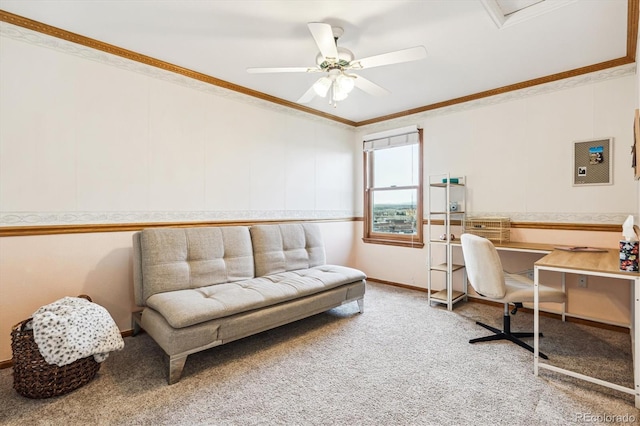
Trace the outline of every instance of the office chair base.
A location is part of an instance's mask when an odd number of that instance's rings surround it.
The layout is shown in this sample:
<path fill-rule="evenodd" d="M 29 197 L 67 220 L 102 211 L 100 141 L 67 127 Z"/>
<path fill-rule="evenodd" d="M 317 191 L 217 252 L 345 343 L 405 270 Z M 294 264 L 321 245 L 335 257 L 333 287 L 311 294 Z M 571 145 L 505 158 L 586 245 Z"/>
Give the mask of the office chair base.
<path fill-rule="evenodd" d="M 477 321 L 476 324 L 477 324 L 491 331 L 496 334 L 469 340 L 471 344 L 475 343 L 502 340 L 507 340 L 512 342 L 533 353 L 534 352 L 534 348 L 528 344 L 520 340 L 519 338 L 528 337 L 534 337 L 534 333 L 528 332 L 516 332 L 512 333 L 510 330 L 510 317 L 507 315 L 504 316 L 504 331 Z M 547 355 L 539 351 L 539 356 L 544 359 L 548 359 Z M 543 333 L 539 333 L 539 337 L 543 337 Z"/>

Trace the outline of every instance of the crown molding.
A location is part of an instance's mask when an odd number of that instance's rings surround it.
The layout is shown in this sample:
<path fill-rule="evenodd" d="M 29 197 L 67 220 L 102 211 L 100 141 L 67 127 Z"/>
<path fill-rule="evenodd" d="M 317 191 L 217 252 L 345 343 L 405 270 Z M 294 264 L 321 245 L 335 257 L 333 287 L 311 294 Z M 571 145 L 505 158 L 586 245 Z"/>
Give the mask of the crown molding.
<path fill-rule="evenodd" d="M 509 93 L 530 89 L 536 90 L 539 86 L 585 75 L 597 74 L 586 79 L 585 83 L 601 80 L 600 73 L 611 76 L 608 70 L 628 66 L 629 73 L 635 73 L 635 60 L 638 34 L 639 8 L 640 0 L 628 0 L 627 29 L 627 56 L 595 64 L 474 94 L 358 122 L 348 120 L 237 85 L 200 73 L 86 37 L 0 10 L 0 35 L 58 50 L 89 59 L 94 60 L 207 92 L 214 93 L 218 96 L 231 98 L 265 108 L 294 115 L 303 118 L 313 118 L 325 123 L 332 122 L 351 129 L 411 116 L 414 121 L 415 115 L 436 110 L 445 110 L 438 113 L 451 112 L 450 107 L 466 104 L 463 109 L 473 108 L 484 105 L 481 100 L 505 95 L 510 99 Z M 524 10 L 519 16 L 527 18 L 533 12 Z M 557 3 L 563 6 L 575 0 L 558 0 Z M 484 0 L 485 7 L 494 0 Z M 510 100 L 501 98 L 505 100 L 492 101 L 488 104 Z M 540 10 L 534 6 L 527 9 Z M 527 92 L 532 96 L 537 93 Z"/>
<path fill-rule="evenodd" d="M 266 94 L 201 73 L 106 43 L 83 36 L 0 10 L 0 36 L 55 50 L 64 53 L 145 75 L 146 76 L 237 101 L 303 118 L 334 125 L 351 130 L 357 123 L 292 102 Z"/>
<path fill-rule="evenodd" d="M 368 133 L 381 131 L 385 129 L 413 125 L 425 118 L 450 114 L 532 97 L 564 90 L 629 76 L 635 76 L 637 67 L 635 63 L 626 63 L 616 67 L 607 67 L 601 70 L 589 73 L 581 74 L 571 77 L 554 80 L 538 85 L 530 85 L 522 84 L 522 87 L 516 90 L 503 90 L 491 96 L 478 96 L 474 99 L 449 101 L 429 107 L 424 107 L 410 114 L 398 114 L 385 120 L 370 120 L 357 130 Z"/>

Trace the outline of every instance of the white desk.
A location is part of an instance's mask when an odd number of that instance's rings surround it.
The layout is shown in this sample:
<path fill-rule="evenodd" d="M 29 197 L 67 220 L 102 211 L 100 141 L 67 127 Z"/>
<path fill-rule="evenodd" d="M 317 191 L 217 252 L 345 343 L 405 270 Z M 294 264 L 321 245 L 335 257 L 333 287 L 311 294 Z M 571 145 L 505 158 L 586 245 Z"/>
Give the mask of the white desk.
<path fill-rule="evenodd" d="M 548 254 L 554 250 L 554 246 L 550 244 L 539 243 L 517 242 L 508 242 L 504 243 L 492 242 L 498 251 L 510 251 L 526 253 L 533 253 Z"/>
<path fill-rule="evenodd" d="M 634 395 L 636 408 L 640 408 L 640 339 L 637 335 L 640 331 L 640 314 L 635 314 L 640 312 L 640 274 L 619 271 L 619 251 L 610 249 L 603 253 L 583 252 L 571 252 L 556 250 L 545 256 L 534 264 L 534 286 L 535 290 L 534 305 L 534 373 L 537 377 L 540 368 L 546 369 L 594 383 Z M 539 272 L 542 270 L 567 273 L 591 275 L 629 281 L 631 285 L 631 336 L 633 360 L 634 382 L 634 388 L 629 388 L 572 371 L 556 367 L 547 363 L 540 362 L 539 349 Z"/>
<path fill-rule="evenodd" d="M 493 242 L 493 244 L 497 250 L 502 251 L 510 251 L 526 253 L 533 253 L 548 254 L 554 250 L 554 245 L 541 243 L 517 242 L 507 242 L 503 243 Z M 451 245 L 461 247 L 461 242 L 457 240 L 453 242 L 452 241 Z"/>
<path fill-rule="evenodd" d="M 497 242 L 493 242 L 493 244 L 498 251 L 524 253 L 528 253 L 546 255 L 554 251 L 555 246 L 551 244 L 541 243 L 519 242 L 507 242 L 501 243 Z M 567 313 L 565 308 L 566 304 L 562 304 L 562 311 L 547 311 L 549 312 L 560 315 L 563 321 L 565 321 L 567 316 L 576 316 Z M 562 291 L 564 292 L 566 289 L 564 277 L 562 278 Z M 451 245 L 461 247 L 460 240 L 452 243 Z M 478 295 L 474 295 L 475 298 L 484 299 L 484 297 Z M 596 319 L 581 317 L 582 319 L 593 320 L 598 320 Z"/>

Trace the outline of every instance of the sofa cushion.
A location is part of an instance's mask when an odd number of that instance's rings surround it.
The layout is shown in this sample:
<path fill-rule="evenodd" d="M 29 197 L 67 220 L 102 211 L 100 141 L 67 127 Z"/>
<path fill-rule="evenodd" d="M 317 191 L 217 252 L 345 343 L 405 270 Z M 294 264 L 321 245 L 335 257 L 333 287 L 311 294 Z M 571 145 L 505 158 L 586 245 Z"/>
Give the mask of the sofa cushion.
<path fill-rule="evenodd" d="M 181 328 L 218 318 L 268 306 L 317 293 L 346 284 L 367 278 L 361 271 L 346 267 L 331 265 L 323 265 L 312 268 L 286 272 L 235 282 L 155 294 L 147 299 L 147 305 L 160 313 L 172 327 Z"/>
<path fill-rule="evenodd" d="M 325 254 L 323 242 L 319 226 L 313 223 L 291 224 L 257 225 L 250 228 L 251 237 L 253 246 L 255 265 L 255 273 L 257 277 L 313 267 L 325 264 Z"/>
<path fill-rule="evenodd" d="M 196 228 L 152 228 L 141 231 L 140 240 L 141 266 L 141 274 L 143 282 L 143 301 L 158 293 L 197 288 L 217 284 L 245 280 L 254 277 L 253 255 L 250 235 L 247 227 L 198 227 Z"/>

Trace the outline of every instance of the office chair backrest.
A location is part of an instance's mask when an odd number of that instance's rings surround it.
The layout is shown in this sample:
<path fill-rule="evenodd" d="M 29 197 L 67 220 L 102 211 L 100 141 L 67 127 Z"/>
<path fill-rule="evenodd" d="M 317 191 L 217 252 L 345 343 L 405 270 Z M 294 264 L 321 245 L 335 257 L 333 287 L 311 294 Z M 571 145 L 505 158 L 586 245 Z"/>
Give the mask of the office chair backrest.
<path fill-rule="evenodd" d="M 464 260 L 468 278 L 470 283 L 477 293 L 488 298 L 495 298 L 499 299 L 505 296 L 506 290 L 504 274 L 500 259 L 496 250 L 492 243 L 488 239 L 470 234 L 461 234 L 461 240 Z"/>

